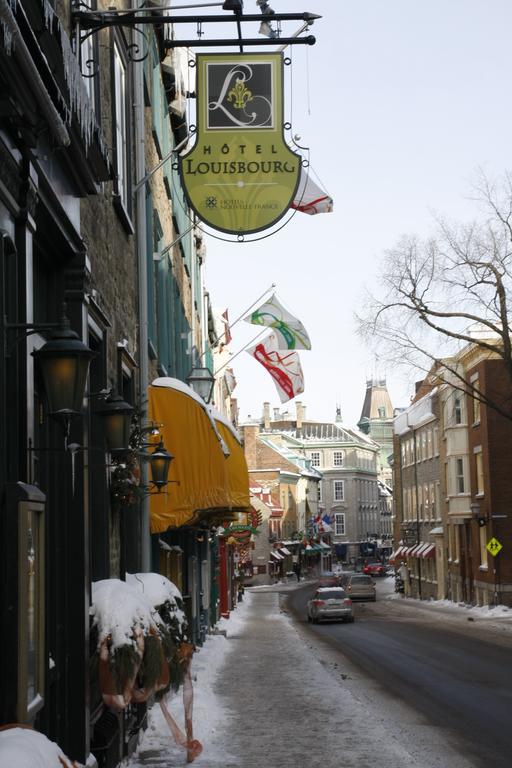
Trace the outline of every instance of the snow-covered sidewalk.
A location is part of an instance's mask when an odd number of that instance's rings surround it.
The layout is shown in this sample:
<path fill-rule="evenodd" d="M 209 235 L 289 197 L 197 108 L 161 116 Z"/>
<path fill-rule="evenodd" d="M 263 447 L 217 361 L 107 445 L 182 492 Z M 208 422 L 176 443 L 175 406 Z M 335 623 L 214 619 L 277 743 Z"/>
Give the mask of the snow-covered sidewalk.
<path fill-rule="evenodd" d="M 410 712 L 404 725 L 393 719 L 389 712 L 375 706 L 363 680 L 354 680 L 351 668 L 343 669 L 338 657 L 332 661 L 299 632 L 287 614 L 281 610 L 278 592 L 291 591 L 293 585 L 271 587 L 247 592 L 245 598 L 228 621 L 221 621 L 218 629 L 222 634 L 210 635 L 193 659 L 194 693 L 194 736 L 203 744 L 203 751 L 193 764 L 210 768 L 340 768 L 370 768 L 377 761 L 380 768 L 426 768 L 447 764 L 452 768 L 469 768 L 470 764 Z M 185 752 L 175 745 L 158 707 L 154 705 L 149 718 L 149 726 L 137 752 L 128 763 L 129 768 L 168 767 L 185 765 Z M 178 722 L 184 722 L 180 694 L 171 698 L 170 707 Z"/>

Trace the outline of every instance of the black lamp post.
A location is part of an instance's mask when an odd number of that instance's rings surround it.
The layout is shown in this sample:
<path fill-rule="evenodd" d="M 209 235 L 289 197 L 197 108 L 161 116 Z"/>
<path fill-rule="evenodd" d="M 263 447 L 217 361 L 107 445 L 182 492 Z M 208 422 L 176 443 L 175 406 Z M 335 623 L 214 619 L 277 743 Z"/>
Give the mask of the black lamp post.
<path fill-rule="evenodd" d="M 39 349 L 32 353 L 40 368 L 48 403 L 50 415 L 62 423 L 67 435 L 71 420 L 80 414 L 82 405 L 90 362 L 95 353 L 85 344 L 81 341 L 77 333 L 71 330 L 68 318 L 64 313 L 50 339 Z M 30 326 L 33 332 L 38 326 Z"/>
<path fill-rule="evenodd" d="M 161 492 L 162 488 L 168 484 L 168 476 L 170 465 L 174 457 L 174 456 L 166 451 L 162 441 L 161 440 L 153 452 L 147 457 L 150 465 L 151 481 L 156 487 L 158 492 Z"/>
<path fill-rule="evenodd" d="M 134 411 L 133 407 L 123 400 L 121 396 L 117 394 L 111 394 L 107 398 L 97 413 L 103 420 L 105 437 L 108 450 L 112 455 L 121 454 L 129 450 L 132 415 Z"/>
<path fill-rule="evenodd" d="M 201 397 L 205 403 L 209 403 L 212 395 L 215 382 L 214 376 L 208 367 L 194 367 L 190 373 L 186 380 L 195 393 Z"/>

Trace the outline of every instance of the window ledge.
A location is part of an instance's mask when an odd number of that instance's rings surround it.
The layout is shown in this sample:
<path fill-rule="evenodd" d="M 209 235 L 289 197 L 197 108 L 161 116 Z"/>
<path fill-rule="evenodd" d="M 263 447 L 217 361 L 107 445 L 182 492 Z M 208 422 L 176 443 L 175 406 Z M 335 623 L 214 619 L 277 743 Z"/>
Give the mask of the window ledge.
<path fill-rule="evenodd" d="M 475 494 L 475 498 L 484 498 L 485 494 L 484 492 L 480 492 L 480 493 Z"/>
<path fill-rule="evenodd" d="M 478 570 L 484 572 L 488 572 L 488 566 L 486 565 L 480 565 Z"/>

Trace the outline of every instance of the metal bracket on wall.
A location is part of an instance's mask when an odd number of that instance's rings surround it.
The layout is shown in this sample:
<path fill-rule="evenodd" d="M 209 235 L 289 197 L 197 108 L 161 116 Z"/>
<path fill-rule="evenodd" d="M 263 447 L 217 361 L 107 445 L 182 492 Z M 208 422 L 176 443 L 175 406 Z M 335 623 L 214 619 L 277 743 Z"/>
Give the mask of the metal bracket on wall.
<path fill-rule="evenodd" d="M 199 47 L 228 47 L 237 46 L 243 52 L 243 46 L 294 45 L 313 45 L 317 41 L 313 35 L 300 36 L 300 33 L 308 29 L 321 15 L 306 12 L 298 13 L 246 14 L 236 12 L 232 15 L 204 15 L 182 16 L 175 14 L 175 8 L 171 9 L 163 7 L 121 9 L 111 8 L 99 11 L 93 10 L 86 4 L 79 0 L 73 4 L 71 13 L 75 51 L 79 52 L 84 42 L 98 31 L 112 27 L 121 27 L 130 28 L 143 36 L 148 44 L 146 33 L 140 28 L 146 25 L 159 26 L 166 24 L 194 24 L 199 36 L 195 39 L 164 39 L 163 46 L 167 49 L 182 47 L 190 48 Z M 242 38 L 241 23 L 283 22 L 281 21 L 302 21 L 305 26 L 291 37 L 281 37 L 279 33 L 274 37 Z M 235 23 L 237 31 L 236 38 L 207 39 L 202 25 Z M 134 44 L 128 47 L 128 56 L 133 61 L 143 61 L 149 54 L 149 48 L 140 56 L 141 49 L 139 45 Z"/>

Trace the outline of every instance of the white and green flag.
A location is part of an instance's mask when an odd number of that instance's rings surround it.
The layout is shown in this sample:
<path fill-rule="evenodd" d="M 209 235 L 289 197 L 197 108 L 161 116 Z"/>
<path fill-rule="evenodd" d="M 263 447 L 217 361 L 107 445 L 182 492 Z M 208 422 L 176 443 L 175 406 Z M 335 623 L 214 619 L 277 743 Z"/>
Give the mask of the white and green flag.
<path fill-rule="evenodd" d="M 260 306 L 245 317 L 245 321 L 255 325 L 261 325 L 270 327 L 275 331 L 279 349 L 307 350 L 311 350 L 311 343 L 307 332 L 302 322 L 286 310 L 280 303 L 275 294 L 274 294 Z"/>

